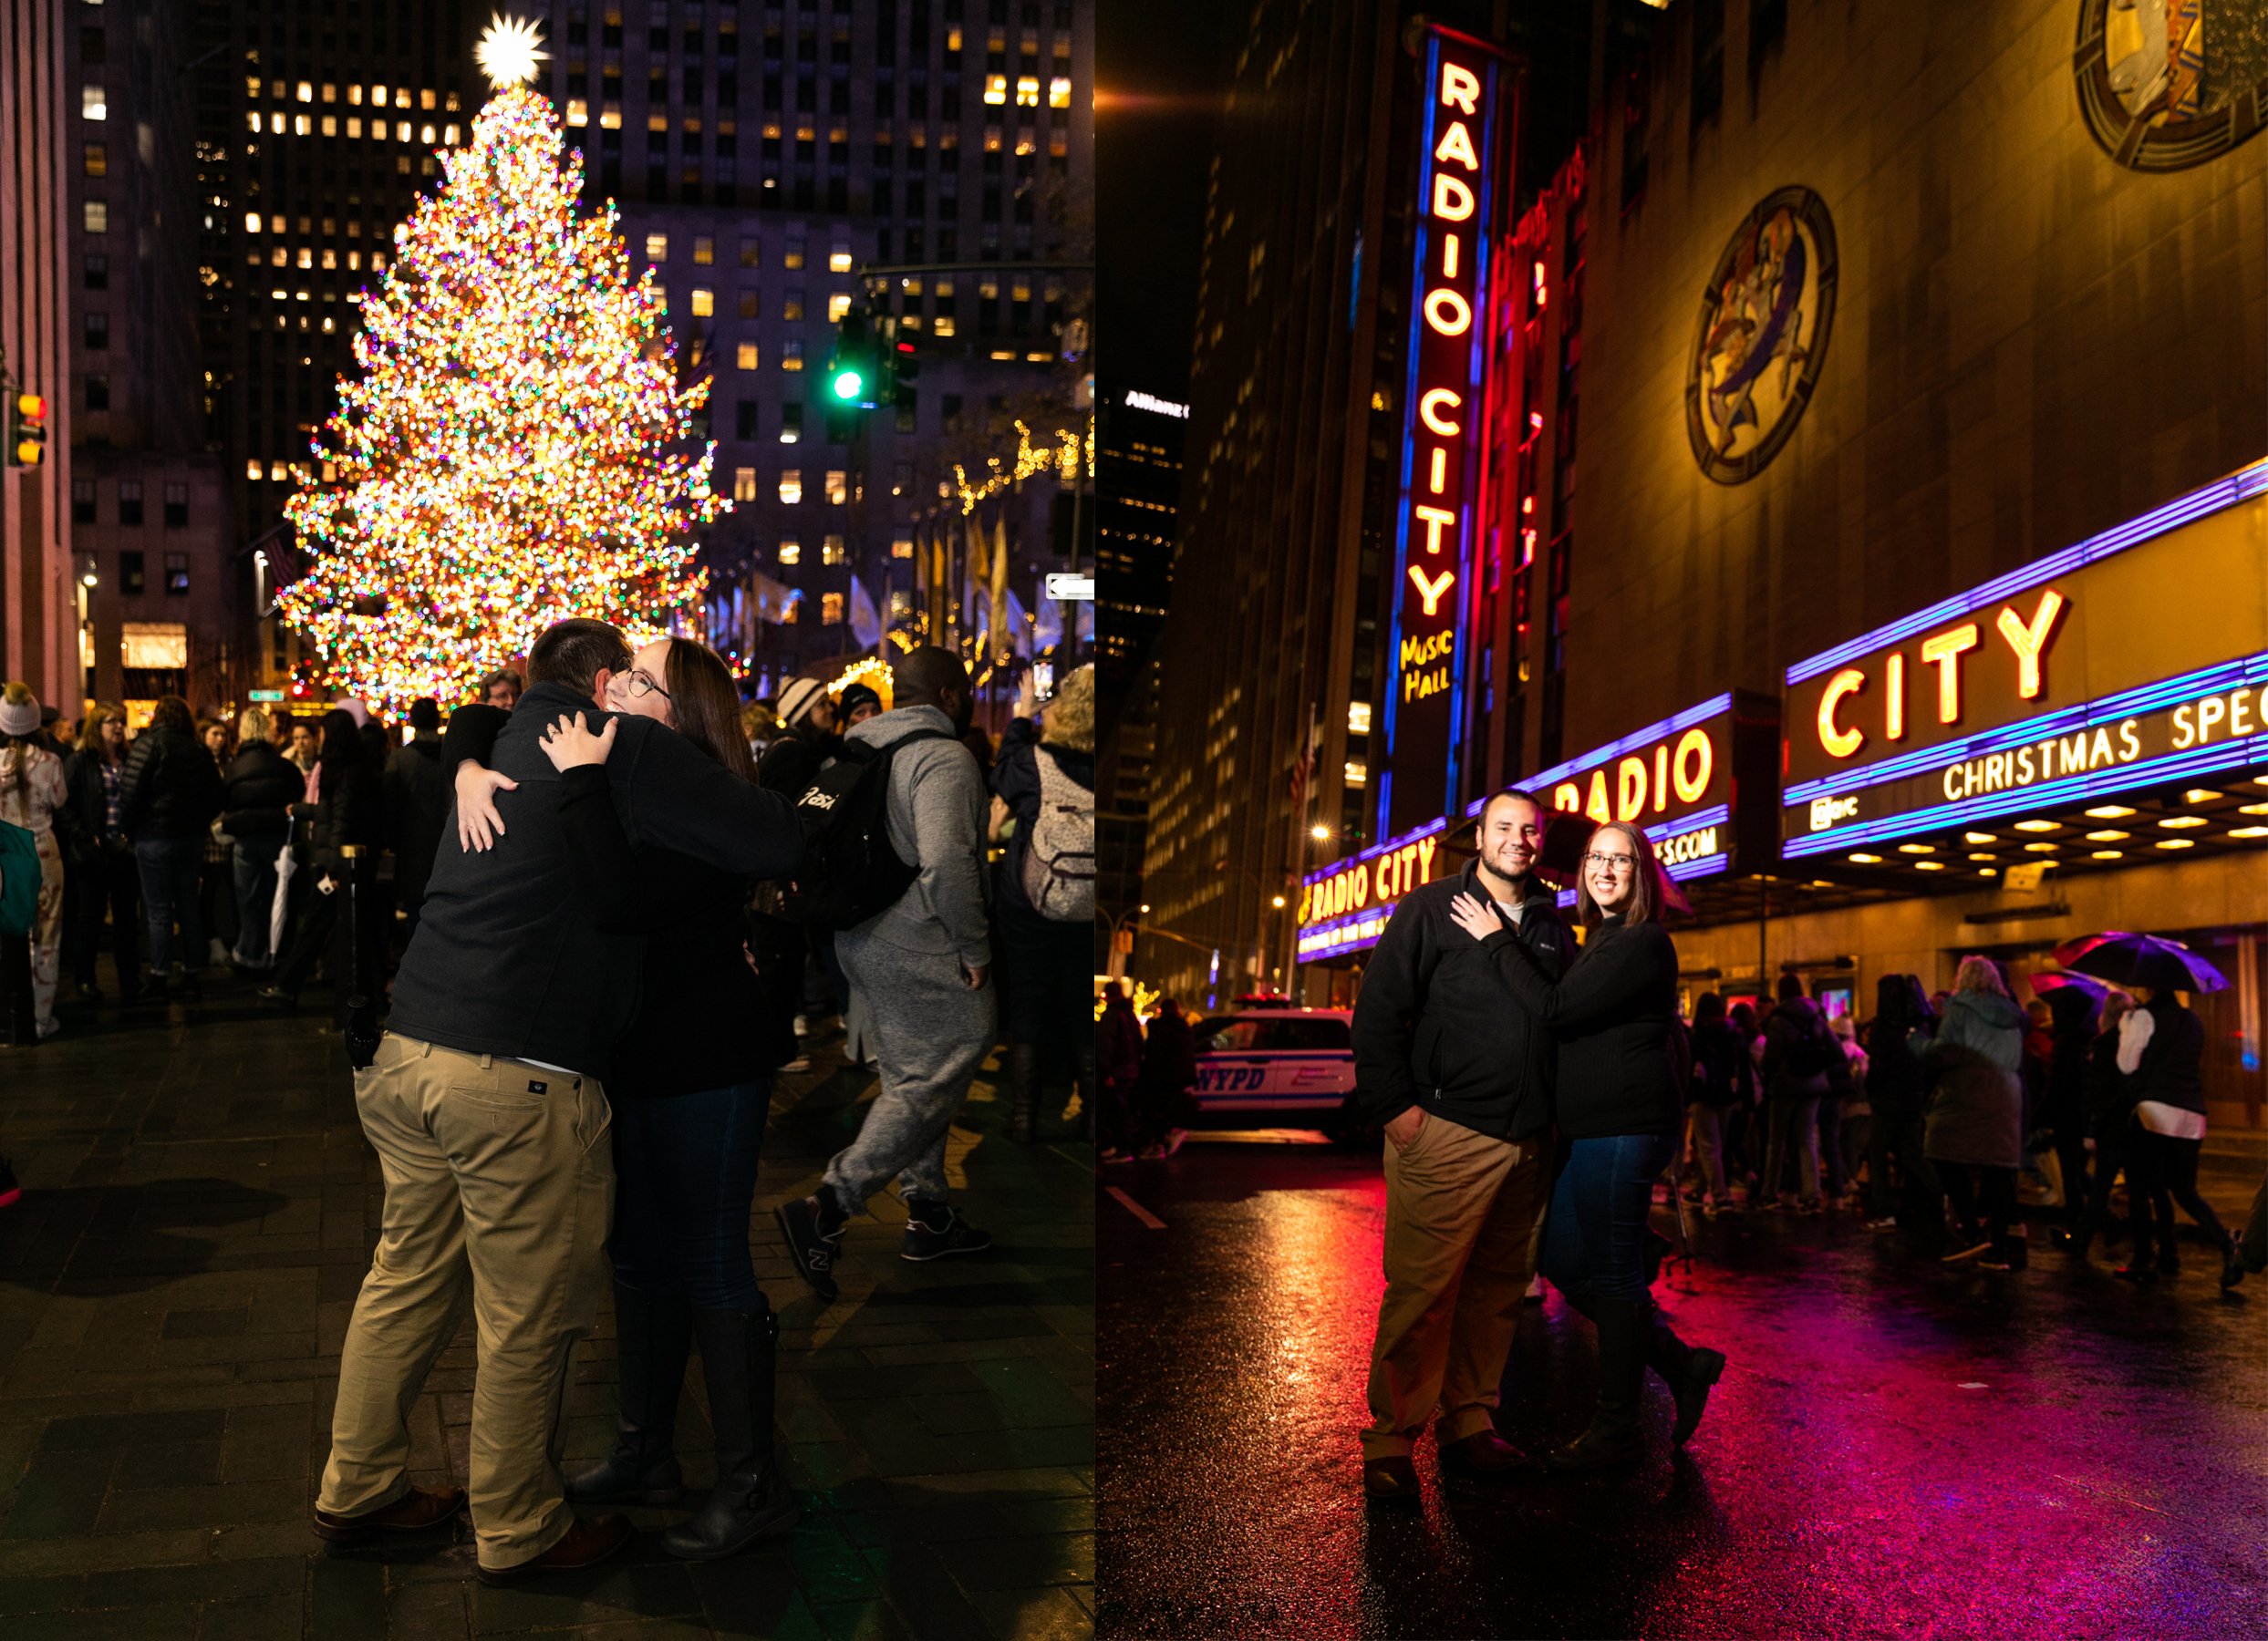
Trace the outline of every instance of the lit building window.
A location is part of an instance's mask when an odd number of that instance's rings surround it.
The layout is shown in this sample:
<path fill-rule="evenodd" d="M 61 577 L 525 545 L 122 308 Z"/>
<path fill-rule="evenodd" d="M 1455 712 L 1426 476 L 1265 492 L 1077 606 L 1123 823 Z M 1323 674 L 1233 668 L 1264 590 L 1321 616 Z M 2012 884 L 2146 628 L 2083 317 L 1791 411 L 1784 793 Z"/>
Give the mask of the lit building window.
<path fill-rule="evenodd" d="M 1007 83 L 1005 75 L 990 75 L 986 77 L 983 99 L 989 105 L 1001 106 L 1005 104 L 1007 96 Z"/>
<path fill-rule="evenodd" d="M 781 540 L 778 550 L 778 562 L 784 566 L 794 566 L 800 563 L 800 543 L 796 538 L 787 537 Z"/>
<path fill-rule="evenodd" d="M 246 212 L 245 222 L 246 232 L 256 233 L 262 231 L 263 220 L 261 214 L 256 212 Z"/>
<path fill-rule="evenodd" d="M 829 565 L 840 565 L 847 562 L 847 552 L 844 535 L 832 533 L 823 537 L 823 563 Z"/>
<path fill-rule="evenodd" d="M 736 356 L 737 368 L 742 371 L 755 371 L 760 366 L 760 354 L 759 344 L 752 342 L 741 342 L 737 346 Z"/>
<path fill-rule="evenodd" d="M 735 502 L 752 502 L 757 499 L 758 486 L 757 470 L 752 467 L 737 467 L 734 470 L 732 496 Z"/>
<path fill-rule="evenodd" d="M 1344 784 L 1351 788 L 1360 788 L 1367 785 L 1367 771 L 1366 761 L 1360 759 L 1347 759 L 1344 765 Z"/>
<path fill-rule="evenodd" d="M 589 117 L 588 102 L 586 98 L 569 98 L 566 114 L 566 122 L 569 126 L 581 128 L 587 125 Z"/>
<path fill-rule="evenodd" d="M 1055 77 L 1050 80 L 1049 96 L 1049 107 L 1055 108 L 1068 108 L 1071 103 L 1072 81 L 1068 77 Z"/>
<path fill-rule="evenodd" d="M 690 294 L 690 312 L 694 317 L 711 317 L 714 311 L 714 295 L 712 290 L 705 287 L 694 287 Z"/>
<path fill-rule="evenodd" d="M 608 103 L 603 106 L 600 122 L 603 129 L 621 129 L 621 113 L 618 104 Z"/>
<path fill-rule="evenodd" d="M 285 117 L 281 111 L 272 112 L 269 118 L 269 129 L 271 134 L 282 135 L 285 129 Z"/>
<path fill-rule="evenodd" d="M 334 104 L 337 100 L 337 87 L 335 83 L 325 83 L 321 88 L 321 100 L 326 104 Z"/>
<path fill-rule="evenodd" d="M 934 334 L 940 338 L 952 338 L 956 333 L 956 321 L 952 315 L 939 315 L 934 322 Z"/>
<path fill-rule="evenodd" d="M 337 254 L 335 249 L 326 247 L 321 252 L 321 265 L 326 269 L 336 269 L 337 265 Z"/>
<path fill-rule="evenodd" d="M 269 466 L 269 480 L 279 482 L 285 480 L 288 476 L 285 463 L 280 460 L 272 460 Z"/>
<path fill-rule="evenodd" d="M 260 114 L 256 111 L 246 114 L 247 128 L 250 132 L 256 135 L 262 131 L 262 121 Z"/>
<path fill-rule="evenodd" d="M 350 139 L 360 139 L 363 133 L 361 119 L 357 117 L 349 117 L 346 123 L 346 135 Z"/>
<path fill-rule="evenodd" d="M 801 289 L 788 291 L 784 294 L 782 318 L 789 322 L 801 322 L 804 316 L 804 294 Z"/>
<path fill-rule="evenodd" d="M 459 140 L 458 127 L 453 123 L 445 127 L 443 135 L 445 142 L 450 146 L 455 146 Z"/>
<path fill-rule="evenodd" d="M 83 231 L 91 234 L 99 234 L 107 232 L 107 201 L 90 199 L 82 202 L 82 222 Z"/>
<path fill-rule="evenodd" d="M 853 269 L 853 252 L 847 242 L 836 241 L 831 252 L 829 265 L 831 273 L 850 273 Z"/>
<path fill-rule="evenodd" d="M 104 85 L 90 82 L 82 86 L 82 118 L 95 121 L 107 121 L 107 98 Z"/>
<path fill-rule="evenodd" d="M 1017 78 L 1016 102 L 1019 107 L 1038 107 L 1040 100 L 1040 86 L 1037 77 L 1027 76 Z"/>
<path fill-rule="evenodd" d="M 336 116 L 326 114 L 321 118 L 321 134 L 326 137 L 336 137 L 337 133 L 337 119 Z"/>
<path fill-rule="evenodd" d="M 663 112 L 649 113 L 647 127 L 649 134 L 667 134 L 668 128 L 668 119 L 667 114 Z"/>
<path fill-rule="evenodd" d="M 646 236 L 645 250 L 649 261 L 658 262 L 666 261 L 668 255 L 668 240 L 666 232 L 650 232 Z"/>
<path fill-rule="evenodd" d="M 791 402 L 782 407 L 779 442 L 788 445 L 798 444 L 801 439 L 803 406 Z"/>
<path fill-rule="evenodd" d="M 313 267 L 312 248 L 304 246 L 297 251 L 297 266 L 302 269 L 308 269 Z"/>
<path fill-rule="evenodd" d="M 914 557 L 915 544 L 910 537 L 897 537 L 893 539 L 891 545 L 891 558 L 897 560 L 910 560 Z"/>
<path fill-rule="evenodd" d="M 397 122 L 397 140 L 407 143 L 411 139 L 411 123 L 407 120 Z"/>
<path fill-rule="evenodd" d="M 800 504 L 803 495 L 800 469 L 782 469 L 778 487 L 779 499 L 784 504 Z M 782 542 L 782 554 L 786 552 L 791 543 Z M 792 562 L 795 561 L 783 556 L 782 562 Z"/>
<path fill-rule="evenodd" d="M 795 339 L 788 339 L 782 344 L 781 367 L 783 371 L 799 372 L 804 368 L 802 341 Z"/>
<path fill-rule="evenodd" d="M 263 465 L 258 459 L 249 459 L 247 462 L 247 480 L 253 481 L 259 481 L 263 475 Z"/>
<path fill-rule="evenodd" d="M 347 86 L 347 101 L 350 106 L 361 107 L 363 100 L 363 94 L 361 86 L 357 84 Z"/>
<path fill-rule="evenodd" d="M 826 473 L 825 489 L 826 500 L 830 505 L 844 505 L 847 500 L 847 476 L 845 470 L 831 470 Z"/>
<path fill-rule="evenodd" d="M 847 293 L 834 293 L 828 297 L 827 316 L 830 323 L 839 323 L 848 312 L 852 304 L 852 296 Z"/>
<path fill-rule="evenodd" d="M 843 619 L 844 598 L 841 593 L 830 592 L 822 594 L 822 624 L 840 624 Z"/>
<path fill-rule="evenodd" d="M 693 262 L 698 265 L 711 265 L 714 262 L 714 240 L 712 236 L 702 235 L 695 237 L 693 246 Z"/>

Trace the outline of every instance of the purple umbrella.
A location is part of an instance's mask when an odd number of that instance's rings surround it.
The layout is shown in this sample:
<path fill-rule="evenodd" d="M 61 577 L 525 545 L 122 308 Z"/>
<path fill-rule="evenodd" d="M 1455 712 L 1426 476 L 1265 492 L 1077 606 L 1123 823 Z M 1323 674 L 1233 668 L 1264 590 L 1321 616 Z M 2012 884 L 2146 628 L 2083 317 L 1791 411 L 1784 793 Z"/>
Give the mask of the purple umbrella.
<path fill-rule="evenodd" d="M 2054 956 L 2066 969 L 2124 987 L 2143 986 L 2155 990 L 2207 993 L 2229 988 L 2230 982 L 2219 970 L 2180 942 L 2166 938 L 2122 932 L 2108 932 L 2084 937 L 2058 948 Z"/>

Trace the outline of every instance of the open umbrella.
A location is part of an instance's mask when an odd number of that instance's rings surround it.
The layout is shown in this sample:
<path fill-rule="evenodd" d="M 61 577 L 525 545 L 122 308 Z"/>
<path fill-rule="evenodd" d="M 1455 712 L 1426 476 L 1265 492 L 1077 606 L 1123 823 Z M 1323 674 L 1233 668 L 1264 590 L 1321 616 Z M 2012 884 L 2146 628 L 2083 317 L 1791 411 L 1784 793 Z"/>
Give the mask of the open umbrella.
<path fill-rule="evenodd" d="M 2071 988 L 2084 993 L 2099 1002 L 2112 989 L 2107 983 L 2089 975 L 2069 970 L 2050 970 L 2033 973 L 2029 977 L 2029 983 L 2035 992 L 2043 995 L 2063 988 Z"/>
<path fill-rule="evenodd" d="M 2156 990 L 2205 993 L 2226 989 L 2231 983 L 2216 968 L 2178 941 L 2143 934 L 2112 931 L 2082 937 L 2056 949 L 2054 956 L 2064 968 L 2124 987 L 2145 986 Z"/>

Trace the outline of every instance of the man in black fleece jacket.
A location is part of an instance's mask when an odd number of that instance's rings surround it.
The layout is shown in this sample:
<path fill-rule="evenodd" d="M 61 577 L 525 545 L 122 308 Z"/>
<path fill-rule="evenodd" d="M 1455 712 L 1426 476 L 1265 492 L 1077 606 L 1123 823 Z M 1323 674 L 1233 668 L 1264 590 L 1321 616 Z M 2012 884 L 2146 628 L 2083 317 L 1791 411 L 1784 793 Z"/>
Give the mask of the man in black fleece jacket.
<path fill-rule="evenodd" d="M 1538 1227 L 1548 1199 L 1553 1054 L 1548 1034 L 1508 996 L 1480 947 L 1450 921 L 1448 903 L 1462 892 L 1496 907 L 1496 914 L 1555 979 L 1573 959 L 1576 944 L 1549 889 L 1531 876 L 1542 846 L 1547 813 L 1531 796 L 1513 790 L 1492 797 L 1478 820 L 1479 855 L 1456 876 L 1423 886 L 1402 900 L 1369 964 L 1352 1022 L 1357 1100 L 1384 1126 L 1387 1202 L 1384 1256 L 1386 1280 L 1368 1385 L 1372 1422 L 1362 1434 L 1365 1491 L 1377 1498 L 1416 1501 L 1419 1483 L 1409 1454 L 1438 1406 L 1437 1448 L 1448 1466 L 1498 1476 L 1527 1463 L 1493 1429 L 1498 1389 L 1524 1295 L 1534 1273 Z"/>
<path fill-rule="evenodd" d="M 454 1513 L 465 1493 L 412 1485 L 406 1417 L 433 1361 L 453 1335 L 469 1288 L 483 1347 L 474 1392 L 469 1483 L 480 1575 L 490 1584 L 589 1564 L 619 1547 L 630 1532 L 623 1517 L 575 1520 L 556 1465 L 563 1391 L 576 1344 L 595 1322 L 615 1184 L 603 1079 L 636 1003 L 638 938 L 601 933 L 579 908 L 559 814 L 560 776 L 540 748 L 541 732 L 559 717 L 578 713 L 597 728 L 609 682 L 629 676 L 633 656 L 621 634 L 604 623 L 573 619 L 546 630 L 528 658 L 532 685 L 494 744 L 492 766 L 517 787 L 494 849 L 468 853 L 446 828 L 418 925 L 395 985 L 393 1011 L 373 1065 L 357 1073 L 357 1111 L 387 1177 L 385 1230 L 344 1340 L 333 1446 L 315 1514 L 317 1534 L 337 1543 L 431 1525 Z M 606 771 L 632 843 L 675 850 L 749 877 L 786 877 L 801 867 L 801 831 L 785 800 L 740 779 L 657 721 L 625 714 Z"/>

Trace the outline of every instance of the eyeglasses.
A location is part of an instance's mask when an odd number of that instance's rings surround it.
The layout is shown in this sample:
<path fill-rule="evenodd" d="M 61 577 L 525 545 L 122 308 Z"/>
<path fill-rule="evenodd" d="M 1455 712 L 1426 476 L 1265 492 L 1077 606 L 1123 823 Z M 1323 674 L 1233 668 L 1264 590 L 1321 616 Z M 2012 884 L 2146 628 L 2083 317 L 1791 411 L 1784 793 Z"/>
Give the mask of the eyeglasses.
<path fill-rule="evenodd" d="M 659 694 L 665 700 L 672 698 L 667 689 L 642 668 L 636 668 L 628 675 L 628 689 L 633 696 L 641 697 L 650 694 Z"/>
<path fill-rule="evenodd" d="M 1605 870 L 1619 871 L 1631 871 L 1636 863 L 1635 857 L 1625 853 L 1610 853 L 1600 851 L 1589 851 L 1583 857 L 1586 863 Z"/>

